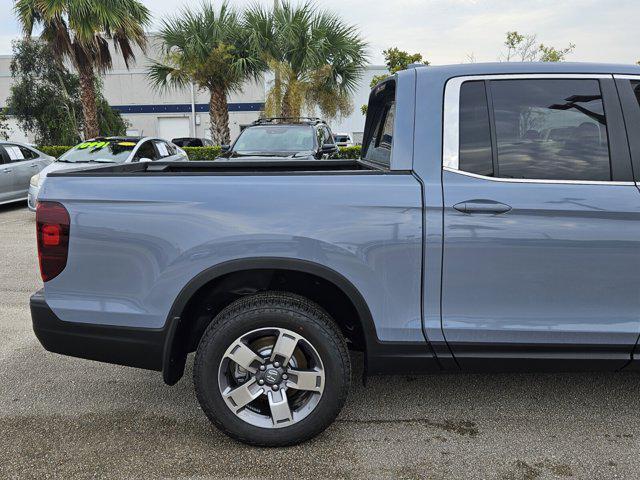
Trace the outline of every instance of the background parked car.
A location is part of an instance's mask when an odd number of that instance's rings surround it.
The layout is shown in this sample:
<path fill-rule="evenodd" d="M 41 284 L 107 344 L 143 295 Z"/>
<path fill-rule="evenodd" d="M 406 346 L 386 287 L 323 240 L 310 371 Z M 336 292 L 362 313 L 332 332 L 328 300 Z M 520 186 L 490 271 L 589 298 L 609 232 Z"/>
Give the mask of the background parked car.
<path fill-rule="evenodd" d="M 59 159 L 31 177 L 28 193 L 28 205 L 30 210 L 35 211 L 37 196 L 43 182 L 48 174 L 54 171 L 73 169 L 86 169 L 91 168 L 98 164 L 160 161 L 188 161 L 188 157 L 185 151 L 173 143 L 160 138 L 150 137 L 99 137 L 81 143 L 61 155 Z"/>
<path fill-rule="evenodd" d="M 335 142 L 338 147 L 349 147 L 354 145 L 354 143 L 352 138 L 350 134 L 346 133 L 334 133 L 333 135 Z"/>
<path fill-rule="evenodd" d="M 30 178 L 41 171 L 56 159 L 32 147 L 22 143 L 7 141 L 0 141 L 0 204 L 25 200 L 27 197 Z"/>
<path fill-rule="evenodd" d="M 302 117 L 304 118 L 271 118 L 259 119 L 244 129 L 236 139 L 231 147 L 223 146 L 223 152 L 218 159 L 257 161 L 275 157 L 295 159 L 325 159 L 339 150 L 334 141 L 333 135 L 328 125 L 320 119 Z"/>
<path fill-rule="evenodd" d="M 212 140 L 206 138 L 184 137 L 179 138 L 175 138 L 171 140 L 176 145 L 180 147 L 203 147 L 214 146 Z"/>

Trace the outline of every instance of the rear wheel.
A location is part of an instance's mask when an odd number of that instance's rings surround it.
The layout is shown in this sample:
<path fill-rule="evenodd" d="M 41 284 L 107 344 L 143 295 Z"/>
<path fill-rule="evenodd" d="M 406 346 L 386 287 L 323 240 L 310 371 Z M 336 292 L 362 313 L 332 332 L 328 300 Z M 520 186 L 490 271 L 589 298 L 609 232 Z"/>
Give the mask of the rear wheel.
<path fill-rule="evenodd" d="M 242 442 L 263 446 L 281 446 L 299 443 L 318 434 L 331 424 L 343 406 L 347 396 L 350 379 L 350 361 L 344 338 L 331 318 L 317 305 L 300 296 L 287 293 L 268 292 L 240 299 L 222 311 L 208 327 L 199 344 L 194 367 L 194 381 L 199 402 L 210 420 L 225 433 Z"/>

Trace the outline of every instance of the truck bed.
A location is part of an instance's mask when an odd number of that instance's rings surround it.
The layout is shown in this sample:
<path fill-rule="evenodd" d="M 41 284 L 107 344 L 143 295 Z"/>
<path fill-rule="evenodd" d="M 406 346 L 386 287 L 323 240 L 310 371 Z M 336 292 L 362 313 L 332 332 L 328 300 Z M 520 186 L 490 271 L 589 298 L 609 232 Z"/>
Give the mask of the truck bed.
<path fill-rule="evenodd" d="M 386 169 L 377 165 L 359 160 L 267 160 L 258 162 L 237 161 L 239 162 L 219 161 L 163 162 L 150 162 L 106 165 L 90 169 L 53 172 L 48 176 L 53 177 L 88 176 L 118 176 L 161 175 L 229 175 L 282 174 L 292 173 L 301 174 L 313 174 L 334 173 L 338 174 L 353 173 L 391 173 Z"/>

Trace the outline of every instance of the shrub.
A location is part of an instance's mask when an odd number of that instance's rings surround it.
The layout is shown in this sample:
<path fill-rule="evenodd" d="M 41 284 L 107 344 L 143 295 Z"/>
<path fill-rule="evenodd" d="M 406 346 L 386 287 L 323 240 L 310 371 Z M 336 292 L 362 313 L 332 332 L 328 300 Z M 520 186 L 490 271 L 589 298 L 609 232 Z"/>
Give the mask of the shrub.
<path fill-rule="evenodd" d="M 339 148 L 339 152 L 333 155 L 332 158 L 339 159 L 360 159 L 361 153 L 361 146 L 357 145 L 358 146 L 343 147 Z"/>
<path fill-rule="evenodd" d="M 190 161 L 210 161 L 215 160 L 216 157 L 220 155 L 221 151 L 221 146 L 209 146 L 207 147 L 183 147 L 188 156 Z"/>
<path fill-rule="evenodd" d="M 68 150 L 72 148 L 71 146 L 38 146 L 37 149 L 48 155 L 58 158 L 64 153 Z"/>
<path fill-rule="evenodd" d="M 221 146 L 209 146 L 207 147 L 183 147 L 187 154 L 190 161 L 211 161 L 221 154 Z M 338 159 L 360 159 L 361 147 L 359 146 L 353 146 L 351 147 L 344 147 L 340 148 L 338 153 L 334 154 L 331 158 Z M 68 146 L 39 146 L 38 149 L 44 153 L 58 158 L 64 153 L 72 147 Z"/>

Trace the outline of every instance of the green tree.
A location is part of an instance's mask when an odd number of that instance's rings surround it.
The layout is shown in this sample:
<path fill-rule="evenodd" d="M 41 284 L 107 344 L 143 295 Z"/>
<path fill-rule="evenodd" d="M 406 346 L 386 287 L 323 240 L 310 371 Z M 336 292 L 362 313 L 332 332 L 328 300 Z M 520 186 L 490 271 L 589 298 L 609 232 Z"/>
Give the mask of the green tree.
<path fill-rule="evenodd" d="M 9 140 L 9 128 L 7 110 L 5 106 L 0 112 L 0 140 Z"/>
<path fill-rule="evenodd" d="M 389 73 L 376 76 L 373 77 L 370 83 L 371 89 L 389 76 L 394 74 L 399 71 L 407 69 L 409 65 L 414 64 L 430 65 L 429 61 L 423 59 L 422 55 L 418 53 L 410 54 L 407 52 L 394 47 L 393 47 L 383 51 L 386 65 Z"/>
<path fill-rule="evenodd" d="M 513 61 L 532 62 L 536 61 L 543 62 L 560 62 L 565 60 L 568 55 L 572 53 L 575 48 L 574 43 L 570 43 L 567 47 L 558 49 L 552 46 L 547 46 L 541 43 L 537 44 L 537 35 L 534 34 L 524 35 L 516 31 L 511 31 L 506 33 L 506 38 L 504 44 L 506 51 L 501 58 L 506 61 Z"/>
<path fill-rule="evenodd" d="M 161 61 L 153 61 L 147 73 L 154 87 L 161 89 L 185 88 L 192 80 L 199 89 L 207 90 L 210 95 L 209 108 L 211 137 L 216 144 L 227 144 L 230 140 L 228 105 L 227 100 L 229 93 L 239 91 L 246 80 L 252 78 L 257 79 L 260 73 L 266 69 L 266 64 L 261 54 L 253 48 L 247 30 L 238 13 L 224 1 L 217 10 L 212 4 L 203 2 L 197 10 L 184 9 L 180 15 L 165 20 L 160 31 L 163 54 Z"/>
<path fill-rule="evenodd" d="M 266 9 L 256 4 L 245 12 L 245 20 L 254 48 L 263 53 L 263 58 L 275 76 L 266 98 L 265 115 L 272 116 L 299 117 L 304 109 L 312 113 L 317 107 L 326 119 L 348 114 L 352 111 L 351 97 L 367 63 L 366 44 L 355 27 L 346 23 L 338 16 L 325 10 L 319 10 L 313 3 L 294 4 L 284 1 L 275 3 L 273 10 Z"/>
<path fill-rule="evenodd" d="M 11 72 L 13 79 L 8 98 L 8 108 L 22 129 L 34 134 L 37 143 L 45 145 L 73 145 L 79 141 L 81 128 L 84 121 L 80 96 L 78 75 L 69 72 L 61 63 L 57 62 L 49 44 L 35 40 L 28 39 L 13 42 L 13 55 L 11 65 Z M 126 125 L 119 113 L 112 110 L 102 95 L 100 82 L 96 81 L 95 89 L 98 100 L 97 116 L 101 131 L 107 135 L 125 134 Z"/>
<path fill-rule="evenodd" d="M 144 27 L 149 23 L 150 17 L 149 10 L 137 0 L 17 0 L 14 9 L 25 33 L 30 36 L 35 27 L 42 27 L 41 39 L 48 43 L 57 61 L 69 60 L 79 74 L 82 110 L 84 118 L 84 130 L 86 138 L 99 136 L 98 99 L 96 88 L 96 77 L 112 67 L 112 58 L 108 41 L 113 40 L 116 49 L 123 57 L 127 66 L 135 59 L 133 48 L 135 44 L 144 49 L 146 42 Z"/>
<path fill-rule="evenodd" d="M 389 73 L 374 76 L 370 83 L 370 87 L 372 88 L 390 76 L 399 71 L 407 69 L 412 64 L 430 65 L 429 61 L 423 59 L 422 55 L 418 53 L 409 54 L 408 52 L 401 50 L 396 47 L 392 47 L 383 51 L 386 65 Z M 367 105 L 362 105 L 361 108 L 363 115 L 367 113 Z"/>
<path fill-rule="evenodd" d="M 99 78 L 97 80 L 96 87 L 97 105 L 98 121 L 99 131 L 105 136 L 125 135 L 127 129 L 131 124 L 123 118 L 119 112 L 111 107 L 102 93 L 102 84 Z"/>

